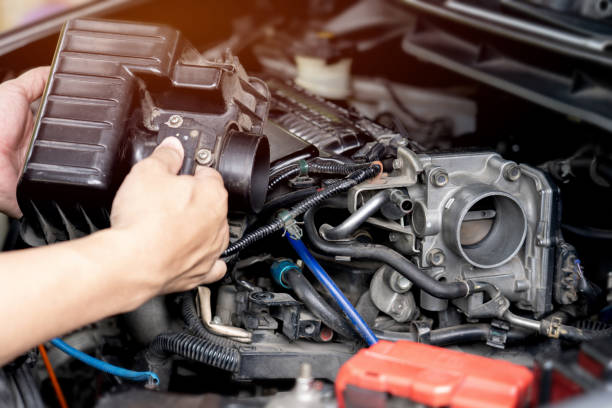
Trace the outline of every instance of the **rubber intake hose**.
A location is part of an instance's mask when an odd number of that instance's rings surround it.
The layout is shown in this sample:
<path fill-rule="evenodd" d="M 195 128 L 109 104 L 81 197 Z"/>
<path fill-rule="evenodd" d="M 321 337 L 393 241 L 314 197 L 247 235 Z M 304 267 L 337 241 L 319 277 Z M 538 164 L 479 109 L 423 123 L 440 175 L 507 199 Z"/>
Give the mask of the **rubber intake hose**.
<path fill-rule="evenodd" d="M 154 373 L 149 371 L 143 372 L 139 372 L 126 369 L 113 365 L 93 357 L 83 352 L 72 347 L 60 339 L 56 338 L 50 341 L 51 344 L 68 355 L 88 365 L 99 370 L 118 377 L 133 381 L 151 381 L 155 384 L 159 384 L 159 377 Z"/>
<path fill-rule="evenodd" d="M 394 250 L 382 245 L 359 243 L 355 241 L 336 243 L 332 243 L 321 238 L 316 228 L 314 221 L 315 209 L 307 211 L 304 217 L 304 227 L 306 235 L 318 252 L 335 256 L 345 256 L 356 259 L 363 259 L 377 261 L 388 265 L 408 279 L 416 286 L 433 296 L 443 299 L 454 299 L 464 297 L 473 292 L 473 283 L 469 281 L 459 282 L 441 282 L 436 280 L 423 272 L 415 265 Z"/>
<path fill-rule="evenodd" d="M 312 255 L 301 240 L 295 240 L 288 236 L 286 237 L 296 252 L 319 281 L 328 291 L 344 312 L 368 345 L 372 345 L 378 342 L 377 338 L 364 320 L 318 262 Z"/>
<path fill-rule="evenodd" d="M 155 339 L 151 345 L 151 350 L 156 353 L 164 355 L 171 353 L 179 356 L 224 370 L 234 372 L 238 370 L 240 363 L 240 354 L 238 350 L 212 343 L 204 339 L 185 333 L 175 333 L 161 334 Z"/>
<path fill-rule="evenodd" d="M 350 339 L 354 337 L 354 331 L 348 323 L 343 315 L 330 306 L 316 290 L 299 269 L 287 269 L 284 275 L 287 282 L 296 295 L 307 307 L 310 311 L 326 325 L 341 336 L 345 338 Z"/>
<path fill-rule="evenodd" d="M 238 343 L 228 338 L 211 333 L 204 325 L 197 313 L 195 305 L 195 298 L 193 292 L 189 291 L 182 296 L 181 307 L 182 316 L 186 324 L 189 331 L 201 338 L 215 344 L 226 347 L 237 347 Z"/>
<path fill-rule="evenodd" d="M 307 198 L 296 205 L 285 214 L 284 218 L 277 218 L 269 224 L 261 227 L 252 232 L 245 235 L 240 239 L 229 246 L 220 257 L 225 258 L 233 255 L 260 240 L 274 233 L 283 229 L 286 225 L 286 220 L 291 220 L 328 199 L 336 195 L 349 190 L 352 187 L 376 176 L 382 171 L 380 164 L 373 164 L 366 168 L 360 169 L 352 173 L 346 178 L 331 185 L 327 188 Z"/>

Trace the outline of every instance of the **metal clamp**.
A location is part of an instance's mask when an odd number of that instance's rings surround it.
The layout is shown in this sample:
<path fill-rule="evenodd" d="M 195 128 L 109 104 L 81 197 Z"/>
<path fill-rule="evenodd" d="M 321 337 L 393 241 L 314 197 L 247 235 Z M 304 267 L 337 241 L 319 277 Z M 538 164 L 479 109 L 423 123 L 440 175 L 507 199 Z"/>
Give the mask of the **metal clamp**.
<path fill-rule="evenodd" d="M 491 323 L 491 327 L 486 340 L 486 344 L 491 347 L 499 349 L 504 349 L 507 341 L 507 334 L 510 329 L 510 325 L 506 322 L 499 320 L 493 320 Z"/>
<path fill-rule="evenodd" d="M 303 236 L 303 231 L 299 224 L 296 220 L 294 216 L 288 211 L 284 210 L 279 215 L 279 219 L 283 222 L 284 226 L 283 237 L 287 234 L 294 240 L 300 240 Z"/>
<path fill-rule="evenodd" d="M 562 321 L 561 317 L 557 316 L 553 316 L 550 322 L 549 328 L 548 326 L 546 335 L 550 338 L 558 339 L 560 336 L 560 329 L 563 322 Z"/>

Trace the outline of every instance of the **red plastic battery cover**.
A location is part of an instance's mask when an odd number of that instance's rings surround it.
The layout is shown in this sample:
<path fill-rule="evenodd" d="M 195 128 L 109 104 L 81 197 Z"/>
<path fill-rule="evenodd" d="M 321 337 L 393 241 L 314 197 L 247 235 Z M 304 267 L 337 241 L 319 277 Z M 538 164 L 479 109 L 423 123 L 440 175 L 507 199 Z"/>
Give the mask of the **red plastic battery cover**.
<path fill-rule="evenodd" d="M 371 391 L 402 398 L 431 407 L 466 408 L 504 408 L 527 407 L 532 399 L 534 375 L 529 369 L 512 363 L 445 349 L 428 345 L 405 341 L 392 342 L 381 341 L 367 349 L 363 349 L 342 366 L 337 376 L 335 384 L 339 407 L 346 408 L 345 391 L 357 389 Z"/>

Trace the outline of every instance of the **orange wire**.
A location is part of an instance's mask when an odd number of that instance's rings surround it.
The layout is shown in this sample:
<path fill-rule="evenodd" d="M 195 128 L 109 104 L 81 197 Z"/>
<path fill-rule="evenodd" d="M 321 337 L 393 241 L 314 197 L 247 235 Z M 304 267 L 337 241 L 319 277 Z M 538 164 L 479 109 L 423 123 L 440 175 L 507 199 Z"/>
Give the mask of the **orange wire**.
<path fill-rule="evenodd" d="M 50 380 L 52 384 L 60 406 L 62 408 L 69 408 L 61 388 L 49 359 L 44 345 L 40 344 L 38 347 L 44 363 L 49 375 Z"/>

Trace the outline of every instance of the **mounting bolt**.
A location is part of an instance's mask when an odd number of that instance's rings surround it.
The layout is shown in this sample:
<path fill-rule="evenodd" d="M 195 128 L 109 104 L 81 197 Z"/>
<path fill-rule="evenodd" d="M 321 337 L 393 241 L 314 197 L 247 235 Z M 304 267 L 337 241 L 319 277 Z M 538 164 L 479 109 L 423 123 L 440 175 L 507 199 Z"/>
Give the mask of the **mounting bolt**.
<path fill-rule="evenodd" d="M 392 166 L 394 170 L 398 170 L 402 168 L 403 164 L 403 163 L 402 159 L 396 158 L 398 159 L 394 159 L 392 163 Z"/>
<path fill-rule="evenodd" d="M 167 123 L 166 123 L 169 127 L 174 128 L 179 128 L 183 123 L 183 118 L 179 115 L 172 115 L 169 119 Z"/>
<path fill-rule="evenodd" d="M 197 153 L 196 157 L 196 161 L 201 165 L 205 166 L 209 166 L 212 162 L 213 160 L 213 156 L 211 151 L 207 149 L 200 149 Z"/>
<path fill-rule="evenodd" d="M 442 265 L 445 261 L 445 257 L 444 253 L 441 249 L 435 248 L 434 248 L 427 253 L 427 260 L 431 265 L 438 266 Z"/>
<path fill-rule="evenodd" d="M 506 164 L 504 171 L 504 176 L 507 180 L 512 182 L 516 181 L 521 177 L 522 173 L 520 166 L 515 163 L 511 163 L 507 165 Z"/>
<path fill-rule="evenodd" d="M 391 232 L 389 235 L 389 241 L 392 242 L 396 242 L 400 240 L 400 234 L 396 232 Z"/>
<path fill-rule="evenodd" d="M 408 279 L 402 276 L 397 280 L 397 287 L 401 290 L 407 290 L 411 288 L 412 284 L 412 282 Z"/>
<path fill-rule="evenodd" d="M 430 177 L 431 184 L 437 187 L 443 187 L 448 184 L 449 180 L 449 175 L 444 169 L 438 168 L 436 169 L 435 169 L 431 172 Z"/>

